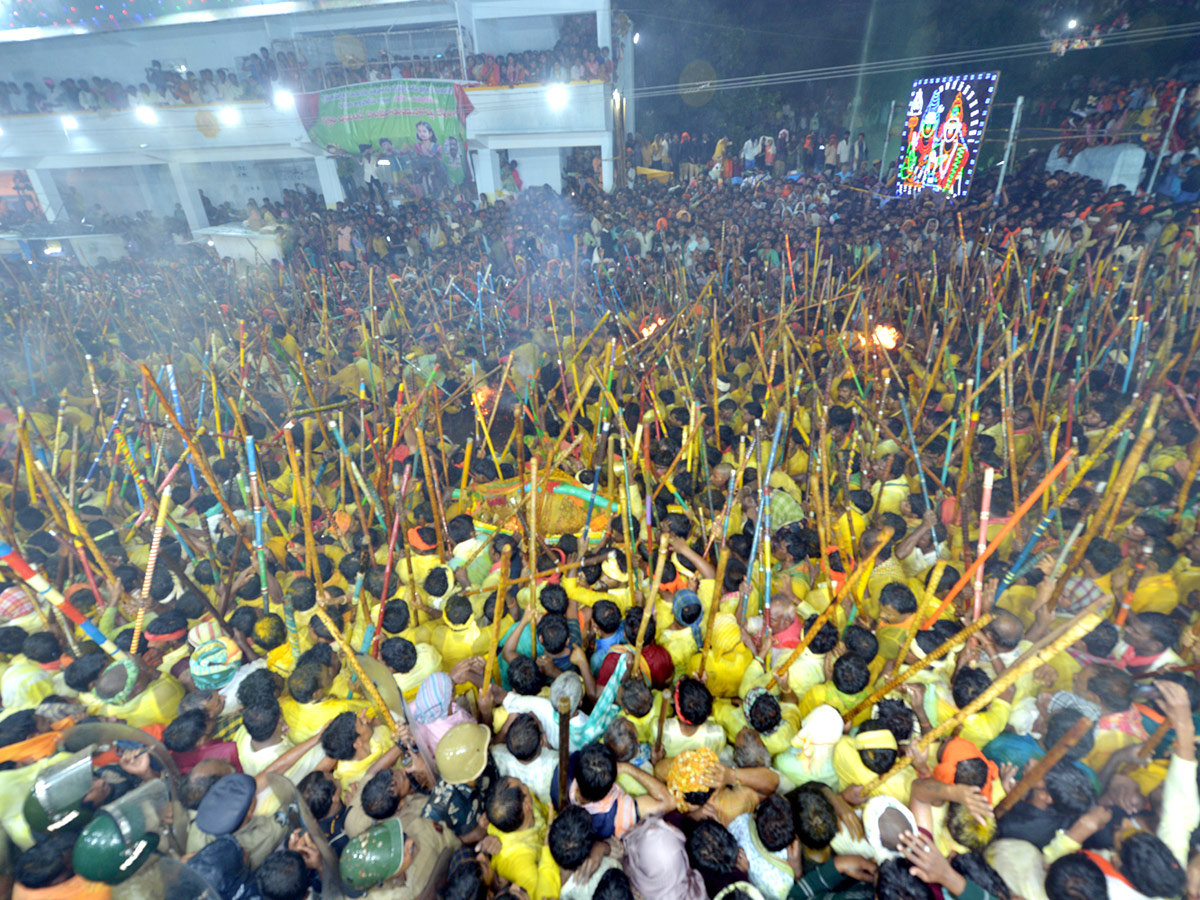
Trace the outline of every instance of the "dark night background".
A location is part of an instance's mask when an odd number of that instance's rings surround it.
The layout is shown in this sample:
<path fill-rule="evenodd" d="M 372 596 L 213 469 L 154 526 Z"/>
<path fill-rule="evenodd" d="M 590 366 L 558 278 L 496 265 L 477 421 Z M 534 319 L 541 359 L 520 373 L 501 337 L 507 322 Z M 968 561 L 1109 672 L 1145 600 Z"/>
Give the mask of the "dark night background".
<path fill-rule="evenodd" d="M 1039 41 L 1045 24 L 1078 18 L 1081 27 L 1091 27 L 1089 2 L 1017 2 L 964 3 L 959 0 L 637 0 L 619 5 L 640 35 L 635 68 L 638 89 L 678 84 L 685 67 L 697 60 L 710 65 L 717 79 L 795 71 L 988 48 Z M 1200 48 L 1195 40 L 1152 41 L 1132 46 L 1073 51 L 1058 59 L 1048 51 L 1017 59 L 986 59 L 960 64 L 912 64 L 894 73 L 713 92 L 704 106 L 689 106 L 678 93 L 638 99 L 636 126 L 626 128 L 650 137 L 659 132 L 722 130 L 738 145 L 749 135 L 772 134 L 783 124 L 785 103 L 797 114 L 820 111 L 820 132 L 827 136 L 833 128 L 866 131 L 873 154 L 880 152 L 889 101 L 895 100 L 901 117 L 914 78 L 994 69 L 1002 72 L 987 141 L 998 152 L 1017 94 L 1045 94 L 1048 85 L 1065 84 L 1078 73 L 1090 78 L 1098 72 L 1120 79 L 1165 72 L 1172 64 L 1198 59 Z M 1146 2 L 1136 9 L 1129 24 L 1135 29 L 1167 25 L 1191 19 L 1168 2 Z"/>

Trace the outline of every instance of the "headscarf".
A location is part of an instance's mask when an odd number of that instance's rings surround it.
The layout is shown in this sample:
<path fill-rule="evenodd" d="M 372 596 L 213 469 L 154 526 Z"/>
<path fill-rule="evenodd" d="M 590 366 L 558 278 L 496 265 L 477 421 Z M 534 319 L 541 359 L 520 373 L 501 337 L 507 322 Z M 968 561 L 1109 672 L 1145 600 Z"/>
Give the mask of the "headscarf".
<path fill-rule="evenodd" d="M 714 618 L 711 652 L 716 655 L 720 655 L 736 651 L 740 648 L 745 649 L 742 639 L 741 632 L 736 619 L 733 615 L 726 613 L 720 613 Z"/>
<path fill-rule="evenodd" d="M 869 769 L 862 760 L 859 751 L 873 749 L 897 749 L 897 743 L 893 733 L 885 728 L 872 731 L 862 732 L 853 737 L 846 736 L 838 740 L 833 752 L 833 766 L 843 785 L 867 785 L 876 778 L 876 773 Z"/>
<path fill-rule="evenodd" d="M 33 602 L 20 586 L 14 585 L 0 592 L 0 619 L 7 621 L 20 618 L 33 612 Z"/>
<path fill-rule="evenodd" d="M 421 684 L 411 709 L 412 717 L 416 723 L 430 725 L 448 715 L 454 692 L 453 683 L 449 675 L 444 672 L 435 672 Z"/>
<path fill-rule="evenodd" d="M 893 797 L 886 795 L 870 797 L 863 810 L 862 819 L 866 842 L 870 844 L 874 852 L 874 858 L 880 862 L 901 856 L 900 852 L 888 848 L 884 845 L 880 831 L 880 820 L 887 810 L 896 810 L 909 822 L 909 830 L 915 835 L 918 831 L 917 824 L 911 810 Z"/>
<path fill-rule="evenodd" d="M 423 756 L 432 759 L 442 737 L 457 724 L 475 721 L 463 708 L 453 704 L 454 687 L 449 675 L 444 672 L 435 672 L 422 682 L 410 709 L 413 733 Z"/>
<path fill-rule="evenodd" d="M 819 778 L 820 773 L 833 771 L 832 759 L 835 747 L 843 733 L 843 721 L 840 713 L 833 707 L 827 704 L 822 704 L 815 707 L 805 718 L 800 729 L 792 739 L 791 744 L 797 750 L 805 771 L 811 773 L 814 778 Z"/>
<path fill-rule="evenodd" d="M 989 802 L 992 802 L 993 786 L 999 775 L 999 770 L 994 762 L 986 758 L 974 743 L 966 739 L 959 737 L 948 741 L 943 749 L 941 760 L 933 771 L 933 777 L 940 782 L 950 785 L 954 784 L 957 764 L 962 761 L 977 759 L 983 760 L 987 766 L 987 780 L 980 790 Z"/>
<path fill-rule="evenodd" d="M 624 868 L 634 889 L 646 900 L 704 900 L 708 897 L 702 876 L 689 865 L 685 837 L 679 829 L 656 816 L 640 822 L 622 838 L 625 851 Z"/>
<path fill-rule="evenodd" d="M 672 600 L 672 610 L 677 624 L 683 624 L 682 616 L 684 609 L 691 605 L 702 606 L 697 593 L 692 590 L 681 590 L 676 592 Z M 702 623 L 705 616 L 701 615 L 697 620 L 688 626 L 696 642 L 697 648 L 701 647 L 703 643 L 703 634 Z"/>
<path fill-rule="evenodd" d="M 420 551 L 430 551 L 436 549 L 436 544 L 427 542 L 420 537 L 419 528 L 415 527 L 409 529 L 406 533 L 406 538 L 410 546 Z"/>
<path fill-rule="evenodd" d="M 126 658 L 112 663 L 105 672 L 121 667 L 125 670 L 126 680 L 124 688 L 106 702 L 113 706 L 121 706 L 129 700 L 137 680 L 138 672 L 137 666 L 132 659 Z"/>
<path fill-rule="evenodd" d="M 707 791 L 711 789 L 707 779 L 710 773 L 720 764 L 714 751 L 706 747 L 685 751 L 675 758 L 668 773 L 666 784 L 676 802 L 678 810 L 685 813 L 692 806 L 686 798 L 687 794 Z"/>
<path fill-rule="evenodd" d="M 189 660 L 189 667 L 195 686 L 200 690 L 220 690 L 232 681 L 241 665 L 242 652 L 232 642 L 225 639 L 214 639 L 203 644 L 195 650 Z"/>

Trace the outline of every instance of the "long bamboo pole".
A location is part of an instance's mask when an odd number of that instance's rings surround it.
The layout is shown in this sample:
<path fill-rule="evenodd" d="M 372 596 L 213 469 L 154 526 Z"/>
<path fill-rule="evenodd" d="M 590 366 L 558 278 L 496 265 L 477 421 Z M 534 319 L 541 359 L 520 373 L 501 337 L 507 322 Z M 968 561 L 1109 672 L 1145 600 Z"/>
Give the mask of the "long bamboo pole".
<path fill-rule="evenodd" d="M 891 769 L 861 788 L 861 796 L 868 797 L 883 784 L 905 769 L 926 752 L 931 745 L 959 727 L 965 719 L 982 709 L 1011 687 L 1018 679 L 1040 666 L 1093 629 L 1103 620 L 1098 610 L 1103 601 L 1096 601 L 1051 635 L 1041 641 L 1018 659 L 973 700 L 923 736 Z"/>

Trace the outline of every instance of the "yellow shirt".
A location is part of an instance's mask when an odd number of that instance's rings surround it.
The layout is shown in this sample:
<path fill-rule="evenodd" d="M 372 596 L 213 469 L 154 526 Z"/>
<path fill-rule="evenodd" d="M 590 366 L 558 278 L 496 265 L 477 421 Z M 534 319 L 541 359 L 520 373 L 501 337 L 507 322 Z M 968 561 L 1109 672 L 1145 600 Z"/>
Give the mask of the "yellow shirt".
<path fill-rule="evenodd" d="M 1011 714 L 1011 706 L 1006 700 L 996 699 L 985 710 L 966 717 L 960 728 L 959 736 L 974 743 L 978 747 L 983 747 L 1003 731 Z M 954 705 L 939 698 L 937 705 L 939 724 L 955 715 L 958 710 Z"/>
<path fill-rule="evenodd" d="M 911 485 L 905 475 L 901 477 L 873 485 L 871 491 L 872 497 L 876 500 L 873 512 L 875 516 L 884 512 L 900 514 L 900 504 L 912 494 Z"/>
<path fill-rule="evenodd" d="M 539 801 L 533 800 L 534 824 L 529 828 L 509 833 L 502 832 L 493 825 L 488 826 L 489 834 L 498 838 L 502 848 L 492 859 L 492 867 L 497 874 L 524 889 L 532 900 L 547 900 L 558 897 L 561 890 L 561 874 L 549 851 L 546 841 L 546 816 Z"/>
<path fill-rule="evenodd" d="M 319 733 L 326 724 L 342 712 L 358 712 L 370 708 L 364 700 L 328 697 L 313 703 L 300 703 L 290 696 L 284 695 L 280 700 L 281 713 L 288 727 L 289 738 L 296 743 L 301 743 Z"/>
<path fill-rule="evenodd" d="M 96 707 L 88 710 L 91 714 L 104 717 L 116 717 L 132 727 L 139 728 L 154 724 L 169 724 L 176 716 L 179 704 L 185 693 L 183 686 L 173 677 L 165 675 L 152 682 L 140 693 L 122 705 L 114 705 L 102 702 Z"/>
<path fill-rule="evenodd" d="M 416 651 L 416 662 L 411 670 L 406 673 L 392 673 L 397 686 L 407 702 L 413 702 L 421 684 L 430 676 L 436 672 L 443 670 L 443 659 L 437 648 L 427 643 L 415 643 L 414 647 Z"/>
<path fill-rule="evenodd" d="M 691 658 L 700 651 L 690 627 L 679 629 L 664 628 L 657 633 L 656 642 L 669 653 L 674 664 L 677 677 L 684 673 Z"/>
<path fill-rule="evenodd" d="M 455 625 L 445 620 L 435 629 L 432 643 L 441 655 L 443 668 L 448 672 L 462 660 L 487 653 L 490 647 L 490 634 L 480 629 L 473 619 L 469 619 L 466 623 Z"/>
<path fill-rule="evenodd" d="M 870 684 L 862 692 L 852 695 L 845 695 L 830 682 L 823 682 L 812 687 L 800 700 L 798 709 L 802 721 L 816 707 L 823 704 L 830 705 L 843 715 L 867 697 L 871 689 Z M 872 710 L 868 707 L 855 716 L 852 723 L 857 725 L 869 718 Z"/>
<path fill-rule="evenodd" d="M 1154 612 L 1170 614 L 1178 605 L 1181 594 L 1171 573 L 1143 577 L 1139 582 L 1130 601 L 1130 608 L 1133 613 Z"/>
<path fill-rule="evenodd" d="M 376 726 L 373 730 L 367 756 L 360 760 L 343 760 L 338 762 L 335 767 L 333 777 L 343 793 L 347 792 L 351 787 L 363 779 L 369 769 L 387 749 L 394 745 L 390 734 L 385 726 Z"/>

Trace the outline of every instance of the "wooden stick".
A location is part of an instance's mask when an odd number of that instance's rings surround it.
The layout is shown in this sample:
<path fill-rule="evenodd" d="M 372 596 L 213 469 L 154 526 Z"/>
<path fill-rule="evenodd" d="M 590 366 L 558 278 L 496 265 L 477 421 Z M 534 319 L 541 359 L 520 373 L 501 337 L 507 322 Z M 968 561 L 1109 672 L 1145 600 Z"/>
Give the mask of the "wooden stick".
<path fill-rule="evenodd" d="M 661 583 L 667 555 L 666 551 L 670 535 L 666 529 L 661 530 L 657 560 L 649 594 L 642 606 L 642 616 L 635 642 L 634 663 L 640 673 L 640 659 L 649 620 L 654 613 L 655 604 Z"/>
<path fill-rule="evenodd" d="M 865 571 L 872 566 L 876 557 L 892 538 L 895 531 L 887 525 L 880 533 L 876 544 L 865 559 L 855 566 L 829 605 L 820 615 L 782 665 L 774 670 L 766 687 L 769 691 L 779 679 L 800 656 L 824 626 L 843 599 L 855 586 Z"/>
<path fill-rule="evenodd" d="M 996 817 L 1002 816 L 1011 809 L 1043 781 L 1048 771 L 1055 765 L 1091 730 L 1096 722 L 1081 715 L 1068 731 L 1064 733 L 1049 751 L 1028 770 L 1014 788 L 995 808 Z"/>
<path fill-rule="evenodd" d="M 570 698 L 563 696 L 558 699 L 558 748 L 559 754 L 558 777 L 558 792 L 556 810 L 560 812 L 566 808 L 568 802 L 570 738 Z"/>
<path fill-rule="evenodd" d="M 968 582 L 969 584 L 975 573 L 996 550 L 1021 519 L 1033 506 L 1041 495 L 1059 476 L 1074 456 L 1074 450 L 1068 450 L 1054 467 L 1050 470 L 1042 481 L 1010 517 L 996 537 L 987 546 L 982 554 L 978 555 L 941 603 L 935 613 L 926 619 L 926 627 L 931 626 Z"/>
<path fill-rule="evenodd" d="M 861 788 L 861 794 L 865 799 L 888 780 L 901 772 L 926 752 L 931 745 L 959 727 L 966 718 L 988 705 L 1027 673 L 1040 666 L 1093 629 L 1103 620 L 1098 610 L 1104 601 L 1100 600 L 1090 605 L 1063 626 L 1031 648 L 994 680 L 985 690 L 955 714 L 927 733 L 888 771 Z"/>
<path fill-rule="evenodd" d="M 335 643 L 368 698 L 383 718 L 393 737 L 397 734 L 397 724 L 373 681 L 365 673 L 354 652 L 339 629 L 325 610 L 323 603 L 319 600 L 314 609 L 315 614 L 332 636 Z"/>
<path fill-rule="evenodd" d="M 507 543 L 503 549 L 500 562 L 499 579 L 493 611 L 492 631 L 489 651 L 486 659 L 484 673 L 481 685 L 481 693 L 487 691 L 492 682 L 493 674 L 496 668 L 500 630 L 500 623 L 505 613 L 507 605 L 507 595 L 509 586 L 508 579 L 510 570 L 512 547 Z"/>
<path fill-rule="evenodd" d="M 897 674 L 849 711 L 844 714 L 843 719 L 848 722 L 865 710 L 869 709 L 876 703 L 911 678 L 945 656 L 956 647 L 964 643 L 984 628 L 992 621 L 993 615 L 989 612 L 952 636 L 924 657 Z M 897 663 L 897 670 L 902 664 L 902 657 Z"/>
<path fill-rule="evenodd" d="M 1167 719 L 1158 725 L 1153 733 L 1136 751 L 1136 755 L 1139 760 L 1147 760 L 1151 758 L 1156 750 L 1163 741 L 1172 728 L 1171 720 Z"/>
<path fill-rule="evenodd" d="M 137 653 L 146 612 L 151 602 L 151 587 L 158 557 L 167 514 L 171 504 L 171 497 L 169 489 L 165 489 L 160 497 L 158 512 L 152 535 L 139 606 L 136 615 L 130 650 L 131 656 Z"/>

